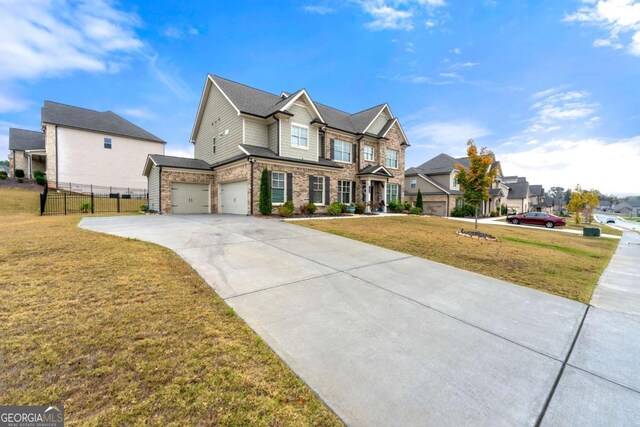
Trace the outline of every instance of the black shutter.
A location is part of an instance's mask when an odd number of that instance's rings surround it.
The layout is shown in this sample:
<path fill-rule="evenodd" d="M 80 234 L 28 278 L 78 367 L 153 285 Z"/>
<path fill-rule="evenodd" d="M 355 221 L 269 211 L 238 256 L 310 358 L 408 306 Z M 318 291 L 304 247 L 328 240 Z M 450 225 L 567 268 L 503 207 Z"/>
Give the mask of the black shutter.
<path fill-rule="evenodd" d="M 330 160 L 334 160 L 334 155 L 335 151 L 334 144 L 334 139 L 330 139 Z"/>
<path fill-rule="evenodd" d="M 329 205 L 330 203 L 330 179 L 329 177 L 325 177 L 325 189 L 324 187 L 325 195 L 325 205 Z"/>
<path fill-rule="evenodd" d="M 352 181 L 351 190 L 351 202 L 355 203 L 356 201 L 356 181 Z"/>
<path fill-rule="evenodd" d="M 398 185 L 398 200 L 401 201 L 403 199 L 402 194 L 402 186 L 400 185 Z"/>
<path fill-rule="evenodd" d="M 327 158 L 326 157 L 325 137 L 325 134 L 323 133 L 320 134 L 319 149 L 320 153 L 319 157 L 323 159 Z"/>
<path fill-rule="evenodd" d="M 293 197 L 293 190 L 292 173 L 288 173 L 286 174 L 287 178 L 287 182 L 286 184 L 287 188 L 286 201 L 292 201 Z"/>
<path fill-rule="evenodd" d="M 356 163 L 357 161 L 357 157 L 359 153 L 358 152 L 357 148 L 357 144 L 352 144 L 352 163 Z"/>
<path fill-rule="evenodd" d="M 309 176 L 309 203 L 313 203 L 314 202 L 313 195 L 313 186 L 314 176 L 310 175 Z"/>

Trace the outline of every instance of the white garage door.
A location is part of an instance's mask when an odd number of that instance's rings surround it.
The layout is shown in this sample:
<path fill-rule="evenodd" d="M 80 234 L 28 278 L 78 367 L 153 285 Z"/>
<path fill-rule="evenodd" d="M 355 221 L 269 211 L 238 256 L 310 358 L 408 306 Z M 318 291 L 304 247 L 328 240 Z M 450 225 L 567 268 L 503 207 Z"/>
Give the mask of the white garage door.
<path fill-rule="evenodd" d="M 219 213 L 236 214 L 246 215 L 248 213 L 247 194 L 247 181 L 239 181 L 235 182 L 220 184 L 220 202 Z"/>
<path fill-rule="evenodd" d="M 194 214 L 209 213 L 209 203 L 210 199 L 209 194 L 209 184 L 179 183 L 173 182 L 171 186 L 172 213 L 177 214 Z"/>

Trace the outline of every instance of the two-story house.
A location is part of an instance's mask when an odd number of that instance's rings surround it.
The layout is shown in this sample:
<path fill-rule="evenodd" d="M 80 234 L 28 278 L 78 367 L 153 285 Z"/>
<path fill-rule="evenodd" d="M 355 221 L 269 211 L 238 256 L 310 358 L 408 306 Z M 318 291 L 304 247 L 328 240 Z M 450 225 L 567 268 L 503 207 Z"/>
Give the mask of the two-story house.
<path fill-rule="evenodd" d="M 72 188 L 93 186 L 144 189 L 147 181 L 140 173 L 149 153 L 158 154 L 164 153 L 165 142 L 159 138 L 118 115 L 110 111 L 101 112 L 45 100 L 41 113 L 41 131 L 34 131 L 11 128 L 9 134 L 9 146 L 10 176 L 14 176 L 16 170 L 22 169 L 26 177 L 31 178 L 36 170 L 45 171 L 48 184 L 51 188 Z"/>
<path fill-rule="evenodd" d="M 503 182 L 509 187 L 509 191 L 506 202 L 509 212 L 521 213 L 525 213 L 529 211 L 530 195 L 530 186 L 525 177 L 512 176 L 503 177 Z"/>
<path fill-rule="evenodd" d="M 460 165 L 466 168 L 471 164 L 467 157 L 457 158 L 442 153 L 419 166 L 410 168 L 405 171 L 405 195 L 407 199 L 414 203 L 419 189 L 423 198 L 424 213 L 429 215 L 444 216 L 450 216 L 454 208 L 460 207 L 464 204 L 462 195 L 463 193 L 456 178 L 458 172 L 455 165 Z M 496 169 L 496 179 L 490 190 L 490 198 L 480 206 L 479 214 L 488 216 L 492 210 L 499 210 L 500 204 L 505 200 L 509 190 L 502 182 L 502 173 L 500 162 L 494 160 L 489 170 Z"/>
<path fill-rule="evenodd" d="M 195 156 L 190 158 L 149 155 L 143 174 L 148 177 L 150 209 L 163 213 L 212 213 L 257 214 L 262 170 L 267 167 L 274 208 L 290 200 L 297 208 L 312 201 L 321 209 L 335 200 L 343 203 L 369 202 L 374 208 L 391 200 L 401 200 L 404 177 L 404 157 L 408 142 L 400 124 L 386 103 L 352 114 L 315 102 L 304 88 L 292 93 L 271 94 L 215 75 L 207 75 L 191 135 Z"/>
<path fill-rule="evenodd" d="M 541 212 L 552 213 L 552 207 L 546 202 L 548 201 L 546 195 L 543 185 L 529 185 L 529 193 L 530 197 L 529 202 L 529 210 L 532 211 Z"/>

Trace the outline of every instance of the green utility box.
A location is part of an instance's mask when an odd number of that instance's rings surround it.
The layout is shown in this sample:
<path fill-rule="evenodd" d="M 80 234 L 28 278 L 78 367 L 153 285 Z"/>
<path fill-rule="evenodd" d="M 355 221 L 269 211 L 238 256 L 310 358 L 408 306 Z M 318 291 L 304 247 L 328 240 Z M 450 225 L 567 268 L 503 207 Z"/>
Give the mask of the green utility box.
<path fill-rule="evenodd" d="M 601 235 L 601 229 L 596 227 L 584 227 L 583 230 L 583 236 L 592 237 L 600 237 Z"/>

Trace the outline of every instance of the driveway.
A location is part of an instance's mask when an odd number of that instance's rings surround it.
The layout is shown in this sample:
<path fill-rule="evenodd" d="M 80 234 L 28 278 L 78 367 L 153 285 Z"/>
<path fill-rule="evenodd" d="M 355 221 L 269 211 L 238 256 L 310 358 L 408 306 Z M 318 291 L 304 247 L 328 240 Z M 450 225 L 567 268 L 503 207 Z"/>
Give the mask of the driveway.
<path fill-rule="evenodd" d="M 349 425 L 534 425 L 540 422 L 556 425 L 574 423 L 577 409 L 581 418 L 591 414 L 586 400 L 595 398 L 608 420 L 623 421 L 640 412 L 640 379 L 635 371 L 621 380 L 632 365 L 615 363 L 616 376 L 603 374 L 601 367 L 617 360 L 607 347 L 593 363 L 588 349 L 607 342 L 595 338 L 597 331 L 577 343 L 578 356 L 571 352 L 581 330 L 598 324 L 600 311 L 580 303 L 411 256 L 275 220 L 223 215 L 155 216 L 84 218 L 79 226 L 91 230 L 144 240 L 166 246 L 185 259 L 314 391 Z M 591 396 L 585 386 L 603 391 L 598 398 Z M 629 337 L 628 327 L 618 338 Z M 576 393 L 584 400 L 574 404 Z"/>

